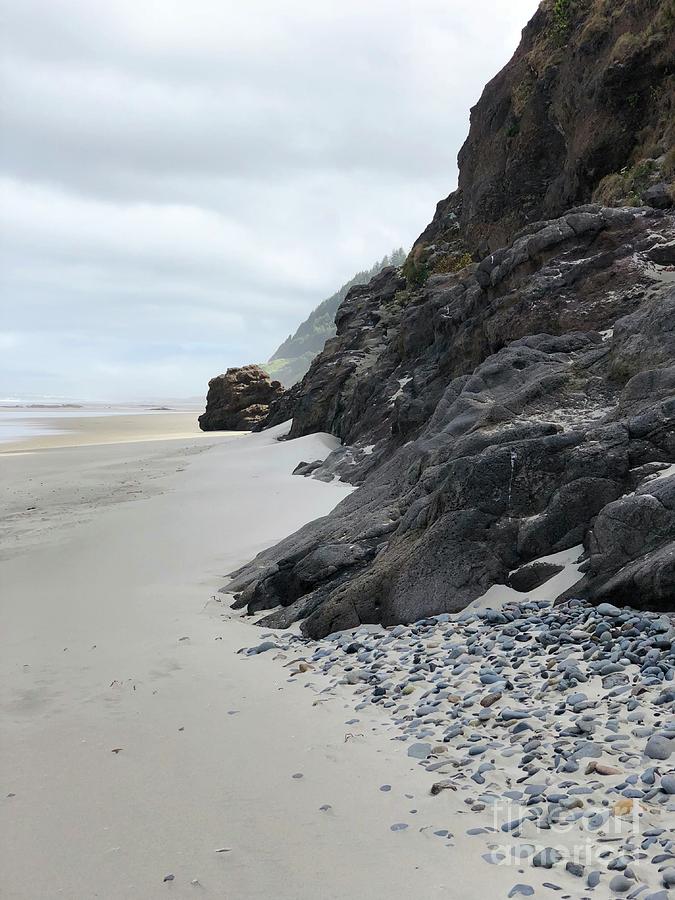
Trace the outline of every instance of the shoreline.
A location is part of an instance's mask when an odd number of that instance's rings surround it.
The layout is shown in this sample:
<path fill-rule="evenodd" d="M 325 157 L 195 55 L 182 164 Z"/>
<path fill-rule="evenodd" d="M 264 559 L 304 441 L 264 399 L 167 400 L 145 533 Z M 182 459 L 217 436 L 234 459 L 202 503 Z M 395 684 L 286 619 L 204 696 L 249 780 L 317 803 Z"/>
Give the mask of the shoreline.
<path fill-rule="evenodd" d="M 153 441 L 198 439 L 237 436 L 244 432 L 202 432 L 197 423 L 198 412 L 184 412 L 147 411 L 131 413 L 122 411 L 97 415 L 87 415 L 86 411 L 74 414 L 69 410 L 66 415 L 47 417 L 29 414 L 23 420 L 44 433 L 10 438 L 0 443 L 0 455 L 6 456 L 21 453 L 86 446 L 95 446 Z M 0 424 L 2 424 L 2 415 L 0 411 Z"/>

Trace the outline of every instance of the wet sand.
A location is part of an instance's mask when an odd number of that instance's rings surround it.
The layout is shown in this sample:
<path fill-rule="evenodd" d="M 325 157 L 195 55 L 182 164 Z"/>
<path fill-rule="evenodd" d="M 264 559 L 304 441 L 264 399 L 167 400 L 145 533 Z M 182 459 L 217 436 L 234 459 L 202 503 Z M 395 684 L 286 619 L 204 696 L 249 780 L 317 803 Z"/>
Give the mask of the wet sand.
<path fill-rule="evenodd" d="M 379 783 L 396 778 L 414 794 L 425 779 L 386 737 L 353 735 L 341 704 L 325 705 L 270 657 L 252 666 L 235 651 L 261 637 L 253 626 L 231 617 L 218 592 L 225 573 L 311 518 L 328 512 L 350 488 L 290 475 L 297 462 L 327 454 L 335 440 L 321 434 L 281 444 L 268 434 L 82 447 L 5 456 L 0 474 L 0 498 L 14 498 L 11 514 L 39 526 L 12 527 L 3 536 L 0 576 L 1 651 L 0 655 L 2 896 L 14 900 L 52 900 L 57 897 L 153 900 L 162 897 L 322 898 L 446 896 L 454 877 L 447 851 L 428 852 L 429 838 L 419 832 L 393 844 L 389 827 L 411 804 L 401 793 L 380 804 Z"/>
<path fill-rule="evenodd" d="M 59 448 L 141 442 L 152 440 L 179 440 L 189 438 L 212 438 L 214 433 L 205 433 L 200 431 L 197 420 L 199 413 L 195 411 L 139 414 L 100 415 L 64 416 L 42 416 L 27 410 L 26 419 L 39 428 L 51 433 L 37 435 L 0 444 L 0 455 Z M 0 409 L 0 423 L 4 413 Z M 222 435 L 228 432 L 218 432 L 214 434 Z"/>

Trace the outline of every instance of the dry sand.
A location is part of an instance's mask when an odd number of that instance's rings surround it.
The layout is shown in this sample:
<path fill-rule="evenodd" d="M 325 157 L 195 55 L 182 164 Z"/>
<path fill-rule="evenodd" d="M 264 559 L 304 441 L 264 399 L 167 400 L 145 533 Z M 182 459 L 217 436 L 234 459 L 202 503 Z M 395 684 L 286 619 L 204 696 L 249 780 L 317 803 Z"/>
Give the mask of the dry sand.
<path fill-rule="evenodd" d="M 387 737 L 364 728 L 349 738 L 347 702 L 322 703 L 267 654 L 253 666 L 233 651 L 260 639 L 249 624 L 231 619 L 215 597 L 224 574 L 302 523 L 329 510 L 350 488 L 289 475 L 296 463 L 328 453 L 334 439 L 319 435 L 281 444 L 269 433 L 235 438 L 219 437 L 74 448 L 5 456 L 0 477 L 0 494 L 12 528 L 4 534 L 0 562 L 2 649 L 0 656 L 2 784 L 0 803 L 1 897 L 13 900 L 81 899 L 148 900 L 161 897 L 316 898 L 483 897 L 494 867 L 472 866 L 463 849 L 443 849 L 426 832 L 391 833 L 388 826 L 429 802 L 426 777 Z M 377 790 L 384 781 L 398 786 L 388 795 Z M 510 872 L 498 875 L 501 884 L 514 880 Z"/>

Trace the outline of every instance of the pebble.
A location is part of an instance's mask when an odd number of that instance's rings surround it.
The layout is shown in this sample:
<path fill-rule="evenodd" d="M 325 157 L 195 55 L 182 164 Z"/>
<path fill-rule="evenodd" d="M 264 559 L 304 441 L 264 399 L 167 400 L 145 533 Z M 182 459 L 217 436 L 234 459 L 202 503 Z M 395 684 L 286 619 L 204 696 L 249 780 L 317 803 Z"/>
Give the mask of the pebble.
<path fill-rule="evenodd" d="M 425 759 L 431 754 L 431 745 L 427 743 L 414 743 L 407 749 L 407 755 L 412 758 Z"/>
<path fill-rule="evenodd" d="M 656 735 L 650 736 L 645 747 L 645 755 L 651 759 L 664 761 L 669 759 L 673 751 L 673 740 L 663 735 Z"/>
<path fill-rule="evenodd" d="M 279 645 L 271 641 L 264 641 L 256 646 L 247 650 L 247 655 L 258 655 L 267 651 L 278 648 Z"/>
<path fill-rule="evenodd" d="M 605 617 L 610 617 L 614 618 L 621 615 L 621 610 L 615 606 L 609 603 L 602 603 L 598 605 L 597 610 L 598 615 Z"/>
<path fill-rule="evenodd" d="M 666 764 L 675 751 L 675 618 L 606 604 L 594 605 L 571 599 L 555 606 L 543 601 L 506 602 L 499 610 L 466 610 L 458 616 L 435 617 L 390 629 L 359 627 L 315 642 L 287 632 L 243 652 L 252 657 L 268 642 L 309 661 L 325 687 L 306 686 L 355 710 L 372 709 L 374 731 L 388 730 L 391 740 L 405 742 L 405 754 L 429 774 L 430 802 L 423 825 L 445 842 L 453 838 L 432 815 L 466 815 L 463 832 L 474 838 L 484 862 L 497 866 L 505 852 L 540 869 L 556 868 L 562 883 L 545 882 L 548 891 L 568 891 L 582 878 L 590 891 L 603 881 L 614 895 L 634 900 L 668 900 L 669 888 L 675 885 L 675 773 Z M 565 846 L 591 846 L 595 870 L 570 860 L 554 846 L 542 847 L 545 832 L 553 845 L 558 826 L 569 832 Z M 532 896 L 535 888 L 517 883 L 508 896 Z M 640 813 L 640 834 L 633 834 L 631 816 Z M 535 836 L 538 846 L 516 841 Z M 394 823 L 392 831 L 404 830 L 408 823 Z M 391 786 L 383 784 L 378 790 L 389 793 Z"/>
<path fill-rule="evenodd" d="M 668 794 L 673 795 L 675 794 L 675 774 L 670 774 L 662 776 L 660 783 L 660 787 L 662 791 Z"/>
<path fill-rule="evenodd" d="M 584 872 L 584 867 L 576 862 L 568 861 L 565 867 L 567 872 L 576 877 L 582 877 Z"/>
<path fill-rule="evenodd" d="M 562 858 L 561 854 L 556 848 L 548 847 L 535 854 L 535 855 L 532 859 L 532 866 L 550 869 Z"/>
<path fill-rule="evenodd" d="M 617 874 L 610 880 L 609 885 L 610 890 L 619 893 L 625 893 L 635 886 L 635 882 L 622 874 Z"/>
<path fill-rule="evenodd" d="M 534 895 L 535 891 L 534 888 L 529 885 L 518 883 L 512 887 L 507 896 L 511 898 L 519 896 L 529 897 Z"/>

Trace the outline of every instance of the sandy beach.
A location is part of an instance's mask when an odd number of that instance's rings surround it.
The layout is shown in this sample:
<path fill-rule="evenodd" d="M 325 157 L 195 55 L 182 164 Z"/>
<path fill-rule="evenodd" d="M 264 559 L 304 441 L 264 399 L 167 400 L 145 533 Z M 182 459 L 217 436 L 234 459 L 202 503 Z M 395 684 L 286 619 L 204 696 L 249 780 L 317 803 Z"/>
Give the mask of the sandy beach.
<path fill-rule="evenodd" d="M 516 0 L 512 2 L 250 3 L 180 0 L 164 3 L 9 0 L 3 6 L 0 292 L 4 297 L 0 346 L 0 900 L 675 900 L 675 0 Z"/>
<path fill-rule="evenodd" d="M 415 886 L 426 896 L 444 896 L 454 877 L 445 851 L 427 857 L 425 834 L 410 835 L 392 846 L 388 819 L 399 818 L 411 802 L 401 791 L 381 808 L 380 781 L 396 779 L 414 796 L 424 779 L 386 738 L 349 738 L 342 704 L 323 705 L 273 659 L 261 657 L 253 667 L 234 651 L 260 638 L 258 628 L 229 618 L 215 597 L 225 573 L 312 517 L 327 512 L 350 488 L 290 476 L 296 462 L 328 453 L 334 439 L 319 435 L 284 444 L 269 434 L 59 449 L 4 457 L 0 488 L 11 528 L 4 528 L 0 569 L 2 588 L 2 896 L 16 900 L 222 896 L 234 897 L 339 898 L 359 893 L 367 881 L 369 897 L 403 897 Z"/>
<path fill-rule="evenodd" d="M 336 444 L 327 434 L 279 443 L 282 426 L 262 434 L 103 444 L 4 455 L 0 486 L 4 515 L 0 556 L 2 651 L 0 655 L 2 776 L 1 827 L 3 899 L 46 900 L 57 897 L 132 900 L 192 896 L 339 900 L 350 897 L 482 900 L 486 896 L 537 896 L 561 889 L 567 897 L 609 897 L 607 875 L 595 889 L 567 870 L 533 866 L 519 856 L 504 865 L 504 855 L 562 837 L 533 829 L 526 807 L 527 845 L 513 843 L 519 832 L 500 828 L 504 800 L 523 778 L 514 758 L 523 724 L 507 720 L 508 702 L 533 703 L 520 673 L 521 690 L 491 706 L 495 689 L 508 693 L 509 659 L 494 652 L 495 636 L 506 651 L 512 642 L 489 623 L 510 617 L 478 608 L 450 627 L 442 621 L 386 631 L 373 625 L 326 641 L 303 643 L 290 633 L 270 633 L 229 612 L 229 597 L 219 592 L 227 573 L 313 517 L 325 514 L 351 490 L 349 486 L 290 475 L 297 463 L 325 456 Z M 660 826 L 666 851 L 673 819 L 656 764 L 656 786 L 643 791 L 650 811 L 641 828 Z M 590 718 L 606 681 L 596 676 L 555 728 Z M 643 737 L 629 737 L 608 760 L 640 770 Z M 530 777 L 548 797 L 579 776 L 557 776 L 549 768 Z M 652 678 L 651 703 L 629 721 L 660 723 L 660 682 Z M 591 775 L 593 796 L 624 799 L 619 771 L 604 785 Z M 491 735 L 487 756 L 466 754 L 483 720 Z M 532 727 L 539 738 L 555 732 L 533 707 Z M 538 655 L 525 650 L 526 666 L 538 685 Z M 646 864 L 636 871 L 655 887 L 655 868 Z M 480 641 L 497 669 L 486 677 Z M 464 700 L 440 690 L 444 676 Z M 448 787 L 437 796 L 429 788 L 439 780 Z M 615 699 L 616 715 L 634 729 Z M 412 664 L 424 646 L 423 667 Z M 579 818 L 573 791 L 570 816 Z"/>

